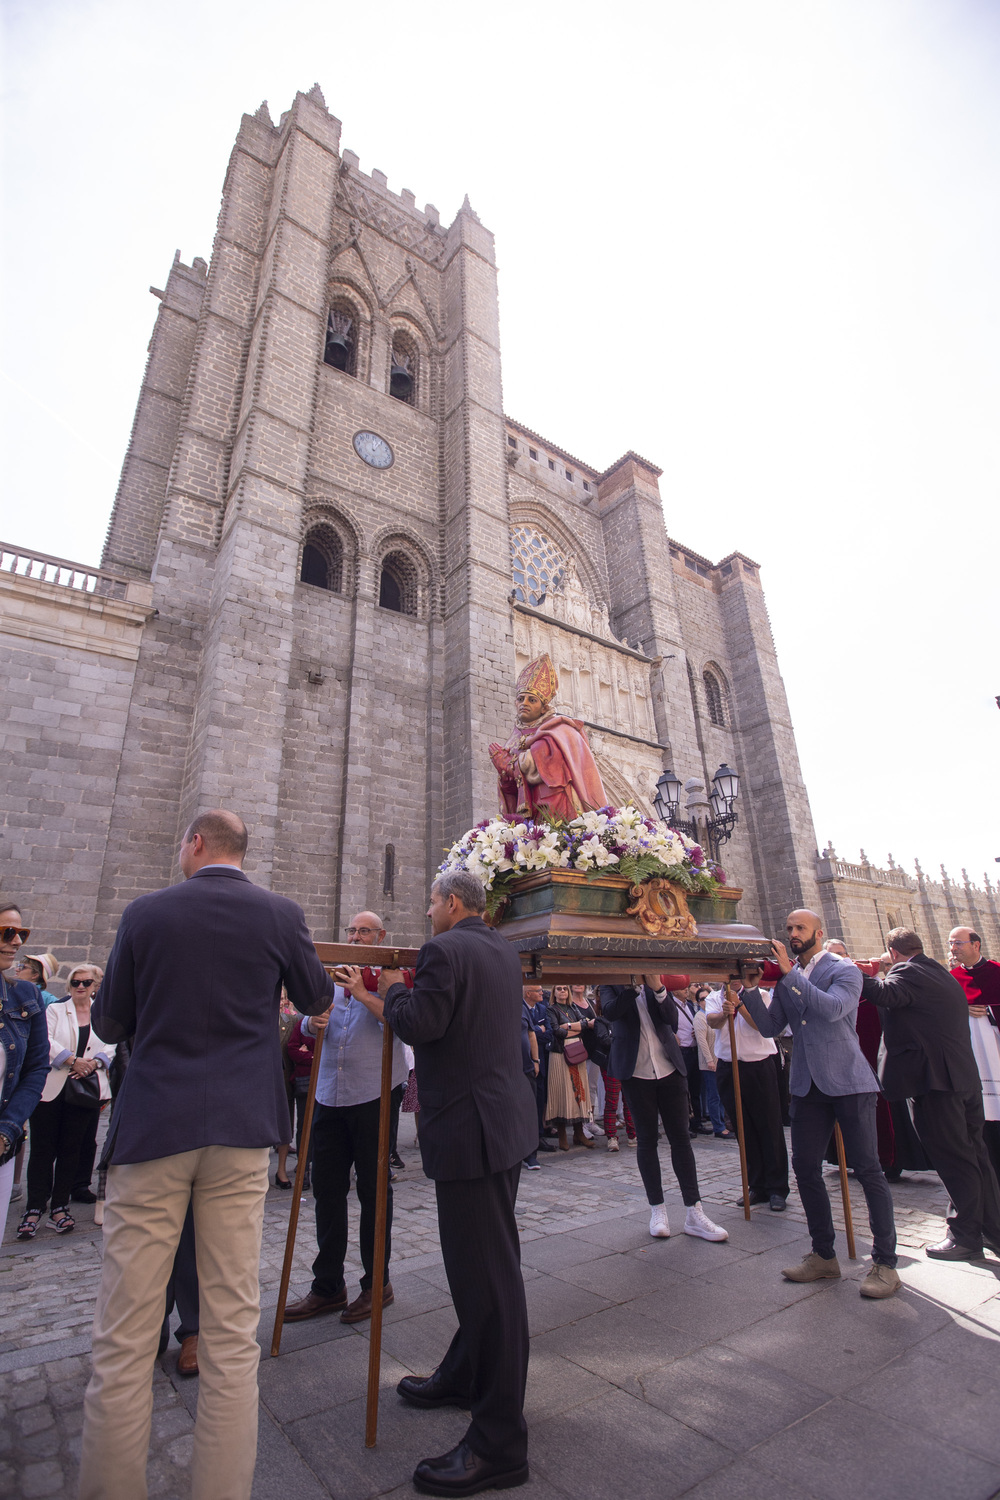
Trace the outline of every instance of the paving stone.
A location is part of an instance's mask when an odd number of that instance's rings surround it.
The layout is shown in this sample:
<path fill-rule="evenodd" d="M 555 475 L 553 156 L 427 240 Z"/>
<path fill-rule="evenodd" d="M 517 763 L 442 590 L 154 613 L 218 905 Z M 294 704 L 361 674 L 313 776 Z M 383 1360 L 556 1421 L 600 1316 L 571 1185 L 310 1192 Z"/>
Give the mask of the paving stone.
<path fill-rule="evenodd" d="M 607 1500 L 607 1496 L 626 1492 L 637 1500 L 666 1500 L 683 1494 L 697 1482 L 731 1461 L 731 1451 L 620 1390 L 573 1408 L 538 1426 L 531 1436 L 531 1460 L 542 1474 L 578 1500 Z"/>
<path fill-rule="evenodd" d="M 943 1380 L 941 1362 L 925 1351 L 925 1342 L 884 1366 L 868 1380 L 852 1387 L 844 1398 L 886 1418 L 896 1420 L 995 1463 L 1000 1463 L 1000 1426 L 996 1419 L 1000 1404 L 1000 1365 L 995 1348 L 992 1367 L 988 1372 L 972 1350 L 967 1361 L 955 1359 Z M 974 1335 L 963 1334 L 964 1344 L 973 1343 Z"/>
<path fill-rule="evenodd" d="M 835 1399 L 755 1449 L 754 1460 L 788 1483 L 803 1485 L 820 1500 L 886 1500 L 887 1494 L 894 1497 L 923 1496 L 930 1497 L 961 1496 L 963 1500 L 991 1500 L 1000 1484 L 1000 1464 L 987 1462 L 911 1425 L 887 1420 L 881 1409 L 866 1409 L 851 1400 Z"/>
<path fill-rule="evenodd" d="M 950 1321 L 947 1310 L 901 1292 L 887 1301 L 870 1302 L 860 1297 L 854 1282 L 830 1283 L 816 1294 L 757 1322 L 748 1328 L 727 1333 L 723 1341 L 729 1347 L 807 1381 L 832 1394 L 840 1394 Z"/>
<path fill-rule="evenodd" d="M 637 1393 L 636 1379 L 641 1373 L 677 1359 L 699 1347 L 704 1340 L 700 1335 L 670 1327 L 645 1314 L 641 1300 L 598 1312 L 579 1322 L 568 1324 L 531 1339 L 532 1360 L 539 1354 L 558 1355 L 609 1383 Z"/>
<path fill-rule="evenodd" d="M 740 1454 L 769 1436 L 795 1422 L 830 1399 L 827 1393 L 791 1376 L 743 1356 L 723 1346 L 714 1345 L 639 1375 L 638 1383 L 645 1401 Z"/>

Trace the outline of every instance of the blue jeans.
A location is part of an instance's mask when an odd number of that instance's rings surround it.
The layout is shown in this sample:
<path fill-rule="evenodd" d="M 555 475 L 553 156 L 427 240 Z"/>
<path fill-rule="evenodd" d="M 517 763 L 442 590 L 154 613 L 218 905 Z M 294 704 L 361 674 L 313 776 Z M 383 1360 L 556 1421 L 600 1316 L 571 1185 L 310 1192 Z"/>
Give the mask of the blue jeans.
<path fill-rule="evenodd" d="M 829 1096 L 813 1085 L 805 1096 L 792 1095 L 790 1107 L 791 1119 L 792 1164 L 812 1240 L 813 1251 L 827 1260 L 835 1255 L 835 1233 L 829 1196 L 823 1177 L 823 1163 L 835 1122 L 840 1124 L 847 1157 L 865 1194 L 873 1240 L 873 1262 L 896 1267 L 896 1239 L 892 1196 L 878 1160 L 875 1123 L 877 1094 L 869 1093 Z"/>
<path fill-rule="evenodd" d="M 719 1095 L 714 1071 L 702 1070 L 700 1074 L 701 1086 L 701 1097 L 703 1114 L 709 1117 L 716 1135 L 723 1133 L 726 1128 L 724 1111 Z"/>

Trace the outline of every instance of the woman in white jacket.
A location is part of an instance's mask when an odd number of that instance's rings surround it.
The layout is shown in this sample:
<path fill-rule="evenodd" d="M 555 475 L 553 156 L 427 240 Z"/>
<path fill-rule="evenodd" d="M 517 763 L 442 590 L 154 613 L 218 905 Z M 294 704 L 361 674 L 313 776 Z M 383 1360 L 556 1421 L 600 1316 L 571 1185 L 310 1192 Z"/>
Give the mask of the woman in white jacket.
<path fill-rule="evenodd" d="M 31 1146 L 27 1172 L 27 1208 L 18 1230 L 18 1239 L 32 1239 L 50 1199 L 49 1225 L 59 1234 L 69 1233 L 76 1225 L 67 1207 L 76 1176 L 80 1150 L 94 1111 L 112 1096 L 107 1074 L 116 1048 L 104 1042 L 94 1030 L 90 1020 L 91 1003 L 104 973 L 95 965 L 78 965 L 69 973 L 69 998 L 49 1006 L 46 1011 L 50 1048 L 50 1068 L 40 1102 L 31 1117 Z"/>

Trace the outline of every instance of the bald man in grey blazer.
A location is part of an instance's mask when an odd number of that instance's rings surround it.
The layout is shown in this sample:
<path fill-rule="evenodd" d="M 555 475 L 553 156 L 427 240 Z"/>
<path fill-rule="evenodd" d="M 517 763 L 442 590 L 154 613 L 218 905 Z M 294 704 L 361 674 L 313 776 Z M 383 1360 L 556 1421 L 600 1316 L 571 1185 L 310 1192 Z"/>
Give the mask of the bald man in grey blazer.
<path fill-rule="evenodd" d="M 893 1295 L 899 1289 L 893 1199 L 878 1159 L 875 1118 L 879 1081 L 862 1053 L 855 1026 L 862 985 L 862 975 L 853 963 L 823 949 L 822 919 L 811 910 L 795 910 L 787 920 L 788 945 L 794 960 L 781 942 L 772 942 L 774 958 L 782 972 L 769 1008 L 756 988 L 744 988 L 741 994 L 728 986 L 724 1009 L 731 1014 L 742 1005 L 761 1034 L 774 1037 L 790 1025 L 794 1039 L 790 1074 L 792 1163 L 814 1247 L 799 1266 L 784 1270 L 785 1278 L 798 1282 L 840 1277 L 830 1199 L 823 1177 L 823 1162 L 835 1123 L 839 1123 L 852 1166 L 865 1194 L 873 1237 L 873 1266 L 860 1287 L 862 1297 L 880 1299 Z"/>

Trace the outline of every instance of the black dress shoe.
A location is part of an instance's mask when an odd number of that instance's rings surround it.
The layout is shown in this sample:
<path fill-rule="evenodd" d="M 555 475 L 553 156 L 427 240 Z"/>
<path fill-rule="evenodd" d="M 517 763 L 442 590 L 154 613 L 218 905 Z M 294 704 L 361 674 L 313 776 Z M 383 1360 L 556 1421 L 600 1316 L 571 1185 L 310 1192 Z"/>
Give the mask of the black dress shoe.
<path fill-rule="evenodd" d="M 955 1261 L 967 1261 L 982 1258 L 982 1248 L 963 1245 L 956 1241 L 950 1232 L 943 1241 L 936 1245 L 925 1247 L 925 1252 L 928 1257 L 938 1260 Z"/>
<path fill-rule="evenodd" d="M 446 1389 L 439 1377 L 438 1372 L 434 1372 L 430 1377 L 405 1376 L 397 1385 L 397 1393 L 416 1406 L 427 1408 L 454 1406 L 464 1410 L 470 1410 L 470 1398 Z"/>
<path fill-rule="evenodd" d="M 540 1137 L 538 1145 L 538 1150 L 544 1153 L 553 1153 L 557 1151 L 558 1147 L 545 1137 Z"/>
<path fill-rule="evenodd" d="M 749 1196 L 749 1201 L 751 1206 L 768 1203 L 769 1205 L 770 1199 L 768 1194 L 751 1190 Z M 737 1202 L 737 1206 L 743 1207 L 745 1203 L 742 1196 Z"/>
<path fill-rule="evenodd" d="M 419 1492 L 441 1496 L 467 1496 L 491 1488 L 511 1488 L 526 1483 L 529 1477 L 528 1463 L 512 1469 L 503 1467 L 474 1453 L 463 1440 L 448 1453 L 439 1457 L 422 1461 L 413 1473 L 413 1485 Z"/>
<path fill-rule="evenodd" d="M 93 1191 L 88 1188 L 81 1188 L 72 1190 L 71 1195 L 71 1201 L 87 1204 L 94 1204 L 98 1201 L 97 1196 Z"/>
<path fill-rule="evenodd" d="M 771 1194 L 769 1200 L 769 1206 L 772 1212 L 785 1212 L 786 1204 L 785 1198 L 778 1194 Z"/>

